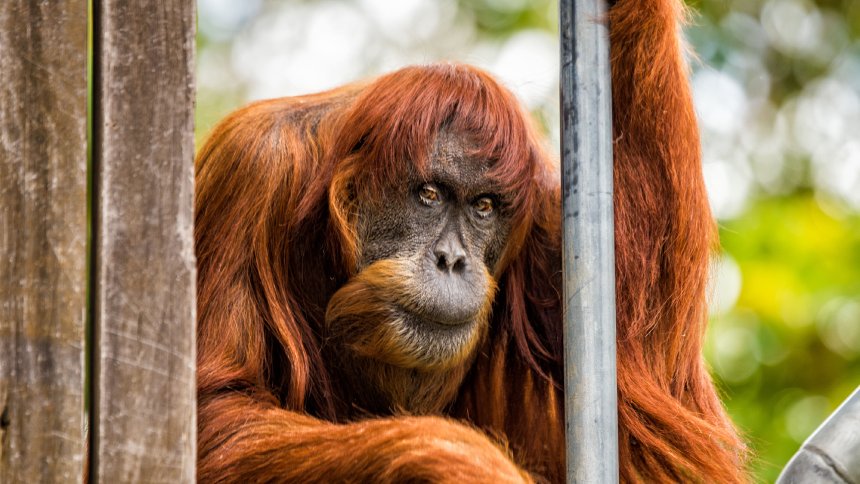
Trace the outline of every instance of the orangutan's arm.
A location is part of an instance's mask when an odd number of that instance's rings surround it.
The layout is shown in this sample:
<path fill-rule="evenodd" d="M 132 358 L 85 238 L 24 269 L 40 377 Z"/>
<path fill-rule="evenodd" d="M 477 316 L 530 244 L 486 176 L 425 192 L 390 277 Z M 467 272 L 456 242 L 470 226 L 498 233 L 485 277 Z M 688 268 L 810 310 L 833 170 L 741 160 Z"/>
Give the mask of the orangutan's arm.
<path fill-rule="evenodd" d="M 478 431 L 450 420 L 436 417 L 400 417 L 368 420 L 346 424 L 335 424 L 257 401 L 243 394 L 233 393 L 202 400 L 199 412 L 199 447 L 198 480 L 206 483 L 258 482 L 455 482 L 459 484 L 477 482 L 531 482 L 531 478 L 514 464 L 505 452 Z"/>

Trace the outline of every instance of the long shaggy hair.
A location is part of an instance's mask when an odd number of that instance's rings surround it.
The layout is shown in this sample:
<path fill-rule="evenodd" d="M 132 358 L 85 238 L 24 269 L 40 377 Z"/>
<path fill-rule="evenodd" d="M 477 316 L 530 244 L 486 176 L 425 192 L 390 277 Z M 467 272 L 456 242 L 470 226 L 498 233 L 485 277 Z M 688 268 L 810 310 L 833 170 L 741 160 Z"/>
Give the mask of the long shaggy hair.
<path fill-rule="evenodd" d="M 399 267 L 382 265 L 357 275 L 356 200 L 381 200 L 410 164 L 424 171 L 436 136 L 444 126 L 470 135 L 477 155 L 493 161 L 491 176 L 506 190 L 513 217 L 511 234 L 492 279 L 495 297 L 485 308 L 489 324 L 480 338 L 465 345 L 477 356 L 456 360 L 466 374 L 419 398 L 432 412 L 469 423 L 508 447 L 476 456 L 475 462 L 495 462 L 510 451 L 516 463 L 537 478 L 563 481 L 564 457 L 560 279 L 560 214 L 558 175 L 513 96 L 484 71 L 464 65 L 439 64 L 406 68 L 370 81 L 314 95 L 257 102 L 232 114 L 217 126 L 196 160 L 196 245 L 198 264 L 199 479 L 216 481 L 344 478 L 355 479 L 359 468 L 381 479 L 476 477 L 467 463 L 426 450 L 418 460 L 408 432 L 442 432 L 466 446 L 482 439 L 476 431 L 433 417 L 377 417 L 356 422 L 339 407 L 332 388 L 336 378 L 323 355 L 329 335 L 325 326 L 327 310 L 361 325 L 362 317 L 375 317 L 373 301 L 361 304 L 332 297 L 345 285 L 359 292 L 364 285 L 392 284 L 395 299 Z M 622 481 L 743 481 L 744 450 L 718 399 L 700 354 L 706 319 L 705 282 L 715 234 L 702 179 L 697 128 L 676 28 L 683 7 L 674 0 L 621 0 L 610 11 L 614 124 L 619 432 Z M 392 347 L 385 356 L 400 366 L 423 361 L 420 347 L 404 352 Z M 358 343 L 362 352 L 382 351 L 387 341 L 383 330 Z M 373 439 L 356 435 L 374 424 Z"/>

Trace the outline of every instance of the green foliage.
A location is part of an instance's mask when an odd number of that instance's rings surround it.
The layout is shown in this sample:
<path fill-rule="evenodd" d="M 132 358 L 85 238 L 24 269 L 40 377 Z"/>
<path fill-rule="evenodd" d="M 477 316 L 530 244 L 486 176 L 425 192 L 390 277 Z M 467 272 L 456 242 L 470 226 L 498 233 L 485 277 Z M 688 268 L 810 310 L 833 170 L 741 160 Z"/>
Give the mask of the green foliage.
<path fill-rule="evenodd" d="M 473 18 L 476 25 L 481 33 L 488 36 L 505 37 L 516 31 L 533 28 L 557 31 L 557 2 L 546 0 L 460 0 L 459 5 L 463 12 L 468 12 Z"/>
<path fill-rule="evenodd" d="M 722 248 L 736 261 L 742 275 L 742 287 L 735 307 L 726 314 L 714 317 L 708 335 L 706 353 L 725 396 L 725 402 L 734 420 L 750 441 L 755 456 L 754 469 L 759 478 L 772 482 L 802 441 L 851 393 L 860 380 L 860 218 L 857 214 L 835 212 L 835 208 L 819 203 L 809 192 L 757 199 L 741 217 L 720 225 Z"/>

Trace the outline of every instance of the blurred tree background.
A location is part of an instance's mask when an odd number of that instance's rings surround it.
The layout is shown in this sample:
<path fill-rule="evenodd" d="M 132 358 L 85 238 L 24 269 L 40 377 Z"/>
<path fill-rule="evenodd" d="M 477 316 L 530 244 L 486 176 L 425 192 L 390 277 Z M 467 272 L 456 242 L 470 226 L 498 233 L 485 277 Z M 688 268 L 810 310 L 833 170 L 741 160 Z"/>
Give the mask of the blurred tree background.
<path fill-rule="evenodd" d="M 722 248 L 714 259 L 710 328 L 705 353 L 732 417 L 749 441 L 756 457 L 751 468 L 759 480 L 772 481 L 800 444 L 860 382 L 860 1 L 844 0 L 690 0 L 693 12 L 685 33 L 694 50 L 691 78 L 702 134 L 705 175 L 712 207 L 719 224 Z M 313 1 L 203 0 L 199 1 L 197 138 L 199 143 L 219 118 L 249 100 L 314 92 L 411 64 L 448 58 L 488 68 L 514 90 L 547 132 L 550 148 L 558 151 L 558 91 L 557 2 L 548 0 L 326 0 Z"/>

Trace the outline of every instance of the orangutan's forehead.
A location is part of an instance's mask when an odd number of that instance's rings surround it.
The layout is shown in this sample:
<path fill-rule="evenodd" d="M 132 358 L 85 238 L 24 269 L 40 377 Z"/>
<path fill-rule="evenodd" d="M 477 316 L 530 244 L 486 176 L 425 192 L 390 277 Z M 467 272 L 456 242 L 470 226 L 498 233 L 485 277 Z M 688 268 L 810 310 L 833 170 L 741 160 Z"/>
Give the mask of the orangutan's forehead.
<path fill-rule="evenodd" d="M 442 130 L 435 139 L 428 162 L 428 167 L 430 172 L 438 173 L 442 172 L 466 180 L 476 180 L 486 178 L 492 164 L 491 160 L 477 154 L 479 146 L 471 136 Z"/>
<path fill-rule="evenodd" d="M 492 161 L 475 153 L 477 145 L 469 137 L 442 130 L 436 137 L 429 156 L 420 176 L 424 180 L 442 184 L 466 196 L 473 196 L 480 193 L 496 192 L 498 188 L 496 182 L 489 177 Z"/>

